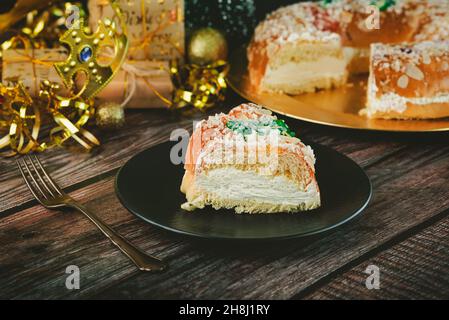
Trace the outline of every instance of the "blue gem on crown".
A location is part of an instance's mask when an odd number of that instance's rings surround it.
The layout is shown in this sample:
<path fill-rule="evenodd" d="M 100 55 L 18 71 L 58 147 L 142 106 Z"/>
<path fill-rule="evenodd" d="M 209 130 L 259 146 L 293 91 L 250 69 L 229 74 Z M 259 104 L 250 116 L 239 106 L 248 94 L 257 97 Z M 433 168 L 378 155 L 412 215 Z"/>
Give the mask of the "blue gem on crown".
<path fill-rule="evenodd" d="M 93 52 L 91 48 L 89 46 L 84 46 L 80 52 L 79 57 L 80 61 L 84 63 L 85 62 L 89 61 L 92 57 L 93 56 Z"/>

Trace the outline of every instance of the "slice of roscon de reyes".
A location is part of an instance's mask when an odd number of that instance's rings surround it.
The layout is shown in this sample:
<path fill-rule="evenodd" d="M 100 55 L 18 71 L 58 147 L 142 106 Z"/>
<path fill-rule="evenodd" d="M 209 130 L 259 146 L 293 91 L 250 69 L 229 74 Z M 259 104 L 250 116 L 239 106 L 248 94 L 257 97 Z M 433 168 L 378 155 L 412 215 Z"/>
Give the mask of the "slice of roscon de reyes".
<path fill-rule="evenodd" d="M 195 129 L 188 146 L 185 164 L 185 173 L 180 190 L 186 194 L 187 202 L 182 205 L 183 209 L 190 211 L 210 205 L 216 209 L 234 209 L 238 213 L 263 213 L 296 212 L 314 209 L 320 206 L 320 192 L 315 176 L 315 157 L 312 149 L 301 142 L 282 120 L 277 119 L 271 112 L 254 104 L 242 104 L 226 114 L 221 113 L 200 122 Z"/>
<path fill-rule="evenodd" d="M 434 42 L 430 41 L 412 44 L 386 45 L 373 44 L 371 48 L 371 69 L 367 91 L 367 107 L 361 112 L 371 118 L 398 119 L 429 119 L 449 117 L 449 41 Z"/>

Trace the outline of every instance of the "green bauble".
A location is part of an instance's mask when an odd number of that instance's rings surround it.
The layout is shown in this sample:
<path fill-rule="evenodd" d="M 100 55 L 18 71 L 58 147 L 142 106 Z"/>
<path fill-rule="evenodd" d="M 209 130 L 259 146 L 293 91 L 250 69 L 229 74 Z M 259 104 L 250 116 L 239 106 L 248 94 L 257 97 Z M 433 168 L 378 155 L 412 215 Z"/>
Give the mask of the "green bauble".
<path fill-rule="evenodd" d="M 220 60 L 227 60 L 228 48 L 226 39 L 220 31 L 210 27 L 206 27 L 197 30 L 192 34 L 188 43 L 187 54 L 190 63 L 200 65 L 207 65 Z"/>

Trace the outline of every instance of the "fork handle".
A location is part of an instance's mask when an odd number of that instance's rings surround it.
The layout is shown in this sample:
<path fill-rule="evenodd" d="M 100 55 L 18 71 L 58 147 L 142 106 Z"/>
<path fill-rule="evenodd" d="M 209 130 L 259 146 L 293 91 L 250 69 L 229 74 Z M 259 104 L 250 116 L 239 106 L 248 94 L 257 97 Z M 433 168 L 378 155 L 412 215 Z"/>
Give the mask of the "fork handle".
<path fill-rule="evenodd" d="M 161 271 L 166 268 L 166 264 L 161 260 L 157 258 L 151 256 L 142 251 L 134 246 L 105 223 L 93 213 L 86 208 L 82 205 L 74 201 L 69 201 L 67 205 L 80 211 L 100 229 L 104 235 L 106 235 L 111 241 L 114 244 L 127 256 L 131 259 L 138 268 L 143 271 Z"/>

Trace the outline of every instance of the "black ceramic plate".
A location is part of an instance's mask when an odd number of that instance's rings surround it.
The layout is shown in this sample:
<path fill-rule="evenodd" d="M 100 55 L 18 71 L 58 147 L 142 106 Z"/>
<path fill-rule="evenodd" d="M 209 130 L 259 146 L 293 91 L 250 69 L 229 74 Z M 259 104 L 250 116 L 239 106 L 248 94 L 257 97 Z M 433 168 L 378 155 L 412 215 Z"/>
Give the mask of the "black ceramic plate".
<path fill-rule="evenodd" d="M 168 230 L 182 234 L 205 238 L 224 239 L 282 239 L 306 236 L 323 232 L 334 228 L 352 219 L 362 212 L 369 202 L 372 192 L 370 180 L 361 168 L 354 162 L 345 156 L 327 147 L 316 144 L 310 144 L 314 150 L 317 160 L 316 168 L 317 174 L 317 180 L 321 191 L 322 205 L 319 209 L 301 213 L 258 214 L 254 215 L 244 214 L 237 214 L 230 210 L 215 210 L 209 207 L 191 212 L 184 211 L 179 207 L 185 200 L 185 196 L 179 190 L 184 171 L 182 165 L 173 165 L 170 160 L 170 150 L 175 142 L 168 142 L 144 151 L 129 160 L 120 170 L 116 179 L 116 190 L 119 198 L 125 207 L 137 216 L 150 223 Z"/>

